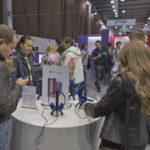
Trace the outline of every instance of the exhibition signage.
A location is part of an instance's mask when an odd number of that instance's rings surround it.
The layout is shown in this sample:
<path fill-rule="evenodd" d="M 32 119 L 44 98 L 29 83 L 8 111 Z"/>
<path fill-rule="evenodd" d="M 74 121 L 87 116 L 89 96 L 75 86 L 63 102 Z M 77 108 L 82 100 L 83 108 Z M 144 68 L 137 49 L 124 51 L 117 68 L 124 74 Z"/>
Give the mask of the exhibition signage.
<path fill-rule="evenodd" d="M 119 19 L 115 20 L 107 20 L 107 26 L 118 26 L 131 25 L 135 25 L 136 23 L 136 19 Z"/>
<path fill-rule="evenodd" d="M 22 97 L 22 107 L 31 108 L 36 108 L 36 87 L 30 86 L 26 86 L 23 88 Z"/>
<path fill-rule="evenodd" d="M 69 90 L 69 67 L 61 66 L 57 66 L 43 65 L 43 69 L 42 84 L 42 103 L 47 105 L 48 103 L 48 96 L 51 102 L 55 102 L 56 98 L 56 97 L 55 93 L 50 96 L 52 97 L 49 97 L 50 93 L 57 90 L 58 89 L 65 95 L 66 99 L 66 101 L 68 100 Z M 64 100 L 63 96 L 61 94 L 59 100 L 63 102 Z M 58 86 L 60 87 L 57 87 Z"/>

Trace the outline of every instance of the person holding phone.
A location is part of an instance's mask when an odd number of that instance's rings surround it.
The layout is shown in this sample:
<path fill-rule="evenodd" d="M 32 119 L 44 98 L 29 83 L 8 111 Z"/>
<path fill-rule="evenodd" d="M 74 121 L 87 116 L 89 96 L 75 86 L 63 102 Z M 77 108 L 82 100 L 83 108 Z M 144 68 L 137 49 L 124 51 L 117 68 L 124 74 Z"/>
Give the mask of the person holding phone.
<path fill-rule="evenodd" d="M 11 85 L 9 75 L 10 72 L 13 71 L 12 62 L 12 52 L 13 48 L 15 48 L 17 41 L 17 37 L 14 31 L 7 26 L 5 25 L 0 24 L 0 150 L 8 150 L 9 145 L 10 141 L 11 133 L 11 115 L 16 109 L 18 103 L 21 96 L 23 87 L 27 84 L 28 80 L 24 80 L 21 78 L 17 79 L 16 82 L 13 87 Z"/>

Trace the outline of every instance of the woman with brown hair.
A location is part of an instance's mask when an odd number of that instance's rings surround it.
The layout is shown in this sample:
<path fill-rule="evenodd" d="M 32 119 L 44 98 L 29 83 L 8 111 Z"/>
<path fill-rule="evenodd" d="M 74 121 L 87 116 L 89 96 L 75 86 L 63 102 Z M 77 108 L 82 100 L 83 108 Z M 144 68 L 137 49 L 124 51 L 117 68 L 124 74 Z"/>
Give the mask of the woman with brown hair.
<path fill-rule="evenodd" d="M 145 46 L 142 42 L 133 40 L 126 44 L 119 53 L 118 57 L 121 64 L 120 68 L 121 72 L 110 84 L 105 95 L 103 97 L 98 103 L 94 104 L 90 104 L 86 103 L 82 105 L 85 110 L 86 114 L 94 118 L 106 116 L 105 121 L 101 133 L 100 138 L 102 139 L 100 147 L 101 150 L 144 150 L 148 141 L 147 129 L 146 122 L 148 116 L 150 116 L 150 52 Z"/>

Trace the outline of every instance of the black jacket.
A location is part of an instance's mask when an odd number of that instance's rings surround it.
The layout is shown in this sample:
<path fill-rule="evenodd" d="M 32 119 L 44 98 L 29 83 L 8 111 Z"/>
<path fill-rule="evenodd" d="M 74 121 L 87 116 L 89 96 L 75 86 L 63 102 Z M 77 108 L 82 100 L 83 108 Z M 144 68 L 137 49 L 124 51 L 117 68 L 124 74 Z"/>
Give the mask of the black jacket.
<path fill-rule="evenodd" d="M 28 65 L 22 53 L 18 52 L 16 56 L 14 56 L 13 63 L 14 72 L 11 74 L 11 82 L 14 83 L 15 83 L 18 78 L 22 77 L 23 79 L 27 78 L 28 75 L 29 77 L 29 72 Z M 29 62 L 31 69 L 33 81 L 34 84 L 35 79 L 35 75 L 34 66 L 33 57 L 32 53 L 28 56 Z M 30 81 L 29 80 L 28 85 L 30 85 Z"/>
<path fill-rule="evenodd" d="M 11 86 L 9 80 L 9 72 L 6 66 L 7 65 L 4 65 L 0 60 L 0 123 L 2 123 L 9 120 L 11 115 L 11 113 L 13 113 L 16 109 L 17 105 L 22 93 L 22 87 L 20 85 L 16 84 L 12 87 Z"/>
<path fill-rule="evenodd" d="M 98 117 L 106 116 L 104 124 L 101 133 L 100 138 L 115 143 L 123 145 L 126 145 L 126 140 L 128 137 L 129 141 L 128 146 L 143 146 L 147 144 L 148 137 L 147 133 L 146 122 L 146 118 L 144 118 L 141 114 L 141 101 L 140 97 L 136 94 L 133 80 L 127 79 L 122 82 L 122 78 L 118 75 L 111 83 L 108 89 L 107 90 L 106 94 L 102 99 L 102 100 L 95 104 L 87 104 L 85 108 L 86 114 L 95 118 Z M 126 127 L 126 113 L 127 109 L 129 113 L 129 117 L 128 121 L 129 125 L 127 130 Z M 127 100 L 128 100 L 129 106 L 130 107 L 126 108 L 127 104 Z M 126 98 L 126 94 L 124 93 L 129 93 L 128 98 Z M 128 135 L 126 133 L 128 129 Z M 123 84 L 125 85 L 124 87 L 123 89 Z"/>

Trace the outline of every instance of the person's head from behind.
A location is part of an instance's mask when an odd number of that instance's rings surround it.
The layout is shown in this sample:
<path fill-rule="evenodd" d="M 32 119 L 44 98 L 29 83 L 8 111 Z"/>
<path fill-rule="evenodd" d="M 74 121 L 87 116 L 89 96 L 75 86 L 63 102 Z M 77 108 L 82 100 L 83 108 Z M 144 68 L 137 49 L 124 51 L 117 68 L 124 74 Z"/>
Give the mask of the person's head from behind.
<path fill-rule="evenodd" d="M 119 49 L 120 49 L 122 44 L 121 41 L 117 41 L 116 44 L 116 48 Z"/>
<path fill-rule="evenodd" d="M 51 53 L 57 53 L 56 47 L 52 45 L 48 45 L 47 49 L 46 50 L 45 54 L 47 54 L 47 55 Z"/>
<path fill-rule="evenodd" d="M 102 50 L 101 49 L 101 41 L 97 40 L 95 43 L 96 49 Z"/>
<path fill-rule="evenodd" d="M 143 42 L 145 42 L 145 35 L 143 31 L 139 30 L 136 30 L 134 31 L 129 34 L 129 39 L 132 40 L 139 40 Z"/>
<path fill-rule="evenodd" d="M 72 46 L 73 46 L 74 43 L 72 38 L 70 37 L 66 37 L 63 41 L 62 43 L 64 48 L 67 49 Z"/>
<path fill-rule="evenodd" d="M 0 55 L 5 59 L 9 57 L 9 55 L 11 55 L 13 51 L 13 50 L 16 46 L 17 42 L 17 38 L 16 34 L 11 28 L 6 25 L 0 24 Z"/>
<path fill-rule="evenodd" d="M 135 40 L 132 40 L 124 46 L 121 50 L 118 55 L 119 60 L 121 64 L 121 73 L 125 73 L 129 75 L 129 78 L 133 79 L 135 82 L 135 89 L 137 93 L 141 98 L 142 102 L 142 112 L 145 116 L 146 115 L 150 116 L 150 93 L 149 95 L 150 90 L 149 85 L 150 87 L 150 52 L 145 46 L 143 42 Z"/>
<path fill-rule="evenodd" d="M 87 50 L 87 46 L 88 47 L 86 43 L 83 43 L 82 46 L 82 50 Z"/>
<path fill-rule="evenodd" d="M 33 46 L 33 41 L 31 37 L 29 36 L 23 36 L 20 38 L 19 45 L 20 43 L 20 48 L 21 52 L 25 55 L 29 55 L 31 53 Z"/>

